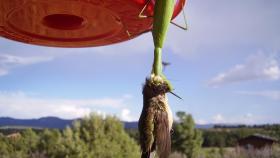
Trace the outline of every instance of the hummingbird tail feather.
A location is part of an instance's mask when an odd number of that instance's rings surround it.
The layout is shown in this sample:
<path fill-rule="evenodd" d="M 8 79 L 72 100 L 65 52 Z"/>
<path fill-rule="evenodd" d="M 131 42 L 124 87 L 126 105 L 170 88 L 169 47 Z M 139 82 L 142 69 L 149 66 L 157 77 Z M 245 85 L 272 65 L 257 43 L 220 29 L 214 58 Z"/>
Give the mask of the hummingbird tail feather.
<path fill-rule="evenodd" d="M 156 134 L 155 139 L 157 146 L 157 153 L 159 157 L 160 158 L 166 158 L 169 156 L 171 149 L 171 138 L 169 128 L 169 124 L 168 113 L 165 111 L 159 111 L 156 113 L 155 120 L 156 124 L 155 126 Z"/>

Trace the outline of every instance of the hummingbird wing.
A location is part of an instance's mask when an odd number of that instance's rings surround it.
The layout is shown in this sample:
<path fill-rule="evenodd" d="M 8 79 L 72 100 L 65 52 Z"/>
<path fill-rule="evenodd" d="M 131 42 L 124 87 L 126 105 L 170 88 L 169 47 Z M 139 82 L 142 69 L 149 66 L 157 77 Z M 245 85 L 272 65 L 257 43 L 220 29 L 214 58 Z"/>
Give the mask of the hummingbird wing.
<path fill-rule="evenodd" d="M 169 122 L 168 115 L 167 111 L 163 110 L 158 110 L 155 114 L 155 137 L 157 154 L 159 155 L 159 158 L 168 158 L 169 155 L 171 151 L 171 140 Z"/>
<path fill-rule="evenodd" d="M 153 146 L 155 146 L 154 130 L 154 116 L 155 112 L 154 108 L 150 107 L 146 108 L 143 108 L 142 113 L 139 120 L 138 125 L 139 132 L 140 138 L 140 143 L 142 151 L 142 157 L 140 158 L 150 158 L 150 153 L 154 151 L 155 150 Z"/>

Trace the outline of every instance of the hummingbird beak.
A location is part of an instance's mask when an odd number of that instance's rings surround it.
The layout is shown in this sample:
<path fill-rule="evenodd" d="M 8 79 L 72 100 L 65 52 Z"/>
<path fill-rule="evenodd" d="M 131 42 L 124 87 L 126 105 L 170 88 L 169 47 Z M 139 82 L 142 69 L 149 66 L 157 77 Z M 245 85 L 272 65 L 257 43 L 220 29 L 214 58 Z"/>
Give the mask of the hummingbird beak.
<path fill-rule="evenodd" d="M 182 100 L 183 100 L 181 97 L 174 93 L 175 92 L 170 91 L 170 93 L 174 95 L 176 97 Z"/>

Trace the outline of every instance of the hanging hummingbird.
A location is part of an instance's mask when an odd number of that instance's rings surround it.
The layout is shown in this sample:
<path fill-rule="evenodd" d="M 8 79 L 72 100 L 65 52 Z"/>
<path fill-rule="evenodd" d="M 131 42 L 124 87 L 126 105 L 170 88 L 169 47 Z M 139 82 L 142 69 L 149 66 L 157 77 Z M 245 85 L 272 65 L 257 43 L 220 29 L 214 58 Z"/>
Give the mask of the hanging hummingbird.
<path fill-rule="evenodd" d="M 173 120 L 171 111 L 169 107 L 166 94 L 169 90 L 168 85 L 164 83 L 157 85 L 152 82 L 151 83 L 151 79 L 147 79 L 145 84 L 143 88 L 143 107 L 141 115 L 139 121 L 138 125 L 140 136 L 140 141 L 142 152 L 141 158 L 150 158 L 151 153 L 155 151 L 158 154 L 159 158 L 167 158 L 171 150 L 171 142 L 170 133 L 172 126 Z"/>
<path fill-rule="evenodd" d="M 153 25 L 152 33 L 153 37 L 154 45 L 154 59 L 153 66 L 150 78 L 146 79 L 142 92 L 143 96 L 143 107 L 141 115 L 138 124 L 142 154 L 141 158 L 150 158 L 152 152 L 158 155 L 159 158 L 167 158 L 171 150 L 171 139 L 170 132 L 172 128 L 173 119 L 172 114 L 168 102 L 166 93 L 174 91 L 173 90 L 172 86 L 163 73 L 162 68 L 162 49 L 165 39 L 168 28 L 171 21 L 172 16 L 174 8 L 174 0 L 156 0 L 154 8 Z M 143 9 L 139 15 L 142 13 Z"/>
<path fill-rule="evenodd" d="M 169 156 L 171 149 L 171 139 L 170 132 L 172 128 L 173 121 L 173 117 L 168 102 L 166 93 L 171 93 L 177 97 L 181 99 L 178 95 L 174 94 L 172 86 L 170 82 L 163 73 L 162 67 L 169 64 L 162 63 L 162 49 L 166 36 L 167 31 L 170 23 L 182 29 L 187 30 L 187 26 L 183 27 L 171 21 L 174 8 L 174 0 L 155 0 L 153 20 L 153 27 L 152 32 L 154 44 L 154 58 L 152 70 L 150 77 L 146 81 L 143 87 L 143 107 L 141 115 L 138 123 L 138 127 L 140 136 L 140 142 L 142 153 L 141 158 L 150 158 L 152 152 L 153 153 L 157 154 L 159 158 L 166 158 Z M 139 18 L 148 18 L 152 16 L 148 16 L 142 15 L 145 9 L 152 0 L 148 0 L 146 4 L 139 14 Z M 184 20 L 186 25 L 186 17 L 183 9 Z M 182 9 L 184 5 L 182 2 Z"/>

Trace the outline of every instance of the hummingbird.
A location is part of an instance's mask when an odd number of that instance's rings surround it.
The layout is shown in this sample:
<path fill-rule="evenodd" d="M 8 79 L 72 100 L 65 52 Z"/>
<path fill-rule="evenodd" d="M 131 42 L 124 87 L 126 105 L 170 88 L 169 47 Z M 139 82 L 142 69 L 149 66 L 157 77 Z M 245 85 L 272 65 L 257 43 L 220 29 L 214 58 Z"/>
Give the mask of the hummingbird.
<path fill-rule="evenodd" d="M 152 31 L 154 46 L 154 60 L 151 74 L 144 84 L 142 93 L 143 95 L 143 107 L 141 115 L 138 124 L 142 154 L 141 158 L 150 158 L 152 153 L 157 154 L 159 158 L 167 158 L 170 153 L 171 149 L 171 137 L 170 132 L 172 128 L 173 119 L 171 110 L 168 104 L 167 94 L 165 93 L 172 92 L 173 88 L 170 82 L 163 73 L 162 66 L 163 68 L 162 59 L 162 49 L 166 36 L 169 24 L 171 20 L 174 8 L 174 0 L 156 0 L 155 2 L 153 20 L 153 27 Z"/>
<path fill-rule="evenodd" d="M 170 132 L 172 128 L 173 121 L 172 117 L 172 113 L 168 104 L 167 96 L 166 94 L 169 90 L 168 85 L 164 82 L 161 84 L 157 84 L 151 79 L 146 79 L 146 83 L 144 84 L 142 93 L 143 95 L 143 107 L 141 115 L 138 123 L 138 127 L 140 135 L 140 141 L 142 152 L 141 158 L 150 158 L 153 152 L 159 156 L 159 158 L 167 158 L 171 150 L 171 139 Z"/>
<path fill-rule="evenodd" d="M 183 99 L 177 95 L 173 92 L 173 88 L 170 81 L 167 79 L 163 73 L 163 67 L 170 65 L 170 63 L 162 62 L 162 50 L 168 29 L 170 23 L 183 29 L 187 31 L 187 27 L 183 27 L 171 21 L 175 3 L 174 0 L 154 0 L 154 16 L 147 16 L 142 14 L 152 0 L 146 0 L 146 4 L 139 14 L 139 18 L 153 18 L 153 24 L 152 33 L 154 45 L 154 58 L 151 75 L 146 80 L 144 84 L 142 92 L 143 96 L 143 106 L 140 118 L 139 117 L 138 127 L 140 138 L 140 142 L 142 153 L 141 158 L 151 158 L 151 154 L 157 154 L 159 158 L 166 158 L 169 156 L 171 149 L 171 135 L 170 133 L 172 129 L 173 119 L 172 113 L 168 104 L 167 93 L 170 93 L 181 99 Z M 183 9 L 184 18 L 186 23 L 185 14 Z"/>

